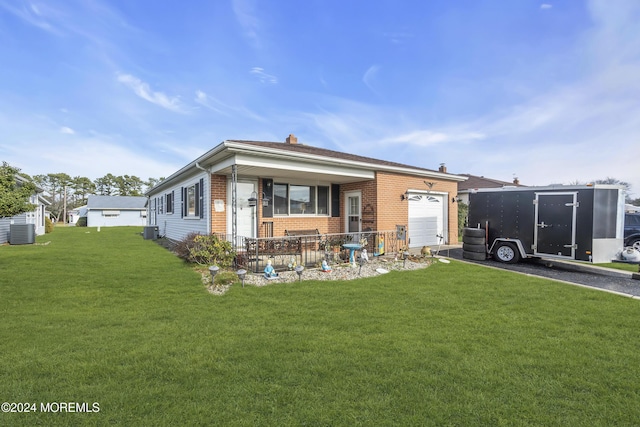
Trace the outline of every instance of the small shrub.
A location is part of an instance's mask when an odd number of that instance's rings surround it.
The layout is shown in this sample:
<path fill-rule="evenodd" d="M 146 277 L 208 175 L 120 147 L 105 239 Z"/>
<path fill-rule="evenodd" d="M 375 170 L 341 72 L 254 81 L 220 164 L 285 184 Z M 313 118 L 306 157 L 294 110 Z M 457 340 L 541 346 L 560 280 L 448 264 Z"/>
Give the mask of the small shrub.
<path fill-rule="evenodd" d="M 77 219 L 76 226 L 78 227 L 86 227 L 87 225 L 87 217 L 81 217 Z"/>
<path fill-rule="evenodd" d="M 458 205 L 458 222 L 459 238 L 461 241 L 462 237 L 462 233 L 463 229 L 467 226 L 467 222 L 469 209 L 469 205 L 463 202 L 459 202 Z"/>
<path fill-rule="evenodd" d="M 221 239 L 215 235 L 203 235 L 192 233 L 176 244 L 174 251 L 178 256 L 189 262 L 204 265 L 216 265 L 222 268 L 226 268 L 231 266 L 235 257 L 235 253 L 232 248 L 231 243 Z"/>
<path fill-rule="evenodd" d="M 47 234 L 53 232 L 54 228 L 54 225 L 50 218 L 46 217 L 45 218 L 45 233 Z"/>

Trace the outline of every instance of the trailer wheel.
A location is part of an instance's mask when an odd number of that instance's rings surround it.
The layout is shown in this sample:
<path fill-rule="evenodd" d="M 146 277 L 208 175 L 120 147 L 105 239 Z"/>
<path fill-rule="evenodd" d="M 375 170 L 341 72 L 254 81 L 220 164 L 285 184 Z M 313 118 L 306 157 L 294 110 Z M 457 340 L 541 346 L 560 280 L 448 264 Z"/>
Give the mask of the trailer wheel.
<path fill-rule="evenodd" d="M 464 251 L 463 249 L 462 257 L 466 259 L 474 260 L 478 261 L 482 261 L 486 260 L 487 256 L 483 249 L 483 253 L 478 252 L 474 252 Z"/>
<path fill-rule="evenodd" d="M 485 253 L 486 253 L 486 246 L 483 244 L 472 244 L 464 242 L 463 245 L 463 250 L 468 252 Z"/>
<path fill-rule="evenodd" d="M 498 242 L 493 252 L 494 259 L 500 262 L 507 263 L 516 263 L 520 260 L 520 256 L 517 248 L 515 244 L 507 242 Z"/>
<path fill-rule="evenodd" d="M 464 241 L 464 237 L 485 237 L 485 230 L 480 228 L 464 228 L 463 231 L 463 239 Z"/>

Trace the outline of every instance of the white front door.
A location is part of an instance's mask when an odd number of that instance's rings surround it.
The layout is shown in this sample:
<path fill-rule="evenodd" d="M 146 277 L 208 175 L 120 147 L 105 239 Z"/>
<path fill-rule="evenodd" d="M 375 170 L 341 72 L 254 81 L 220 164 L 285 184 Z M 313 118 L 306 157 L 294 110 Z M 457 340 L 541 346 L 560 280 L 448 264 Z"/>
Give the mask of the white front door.
<path fill-rule="evenodd" d="M 346 220 L 345 227 L 346 232 L 361 232 L 361 191 L 356 191 L 354 192 L 349 192 L 345 193 L 345 222 Z"/>
<path fill-rule="evenodd" d="M 256 238 L 256 207 L 250 207 L 248 200 L 251 196 L 252 192 L 256 191 L 256 182 L 248 182 L 237 182 L 236 190 L 237 200 L 237 236 Z M 232 230 L 232 214 L 230 208 L 228 217 L 229 223 L 228 230 Z M 229 194 L 229 207 L 232 202 L 231 189 L 230 185 Z"/>

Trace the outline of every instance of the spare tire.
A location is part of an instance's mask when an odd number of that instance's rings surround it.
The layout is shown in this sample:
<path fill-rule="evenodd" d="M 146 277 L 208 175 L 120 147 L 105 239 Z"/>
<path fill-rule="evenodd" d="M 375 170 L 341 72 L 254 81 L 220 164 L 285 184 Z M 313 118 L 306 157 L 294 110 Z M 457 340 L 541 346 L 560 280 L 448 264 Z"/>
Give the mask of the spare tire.
<path fill-rule="evenodd" d="M 486 253 L 486 248 L 485 244 L 477 244 L 463 243 L 463 250 L 468 252 L 485 253 Z"/>
<path fill-rule="evenodd" d="M 465 236 L 470 237 L 485 237 L 485 230 L 480 228 L 464 228 L 463 231 L 463 241 Z"/>
<path fill-rule="evenodd" d="M 465 243 L 475 245 L 484 245 L 485 243 L 485 238 L 483 237 L 473 237 L 463 236 L 463 243 Z"/>
<path fill-rule="evenodd" d="M 482 261 L 486 260 L 486 253 L 483 251 L 482 253 L 478 252 L 474 252 L 464 251 L 463 249 L 463 258 L 473 260 Z"/>

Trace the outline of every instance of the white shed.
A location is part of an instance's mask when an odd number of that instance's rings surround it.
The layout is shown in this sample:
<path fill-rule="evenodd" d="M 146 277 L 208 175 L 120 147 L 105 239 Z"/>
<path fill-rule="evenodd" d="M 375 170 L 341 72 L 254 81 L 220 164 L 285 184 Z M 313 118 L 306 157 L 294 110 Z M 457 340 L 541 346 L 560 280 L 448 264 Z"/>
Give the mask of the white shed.
<path fill-rule="evenodd" d="M 86 212 L 88 227 L 127 226 L 143 226 L 147 225 L 147 201 L 146 197 L 131 196 L 106 196 L 90 195 L 88 198 Z"/>

